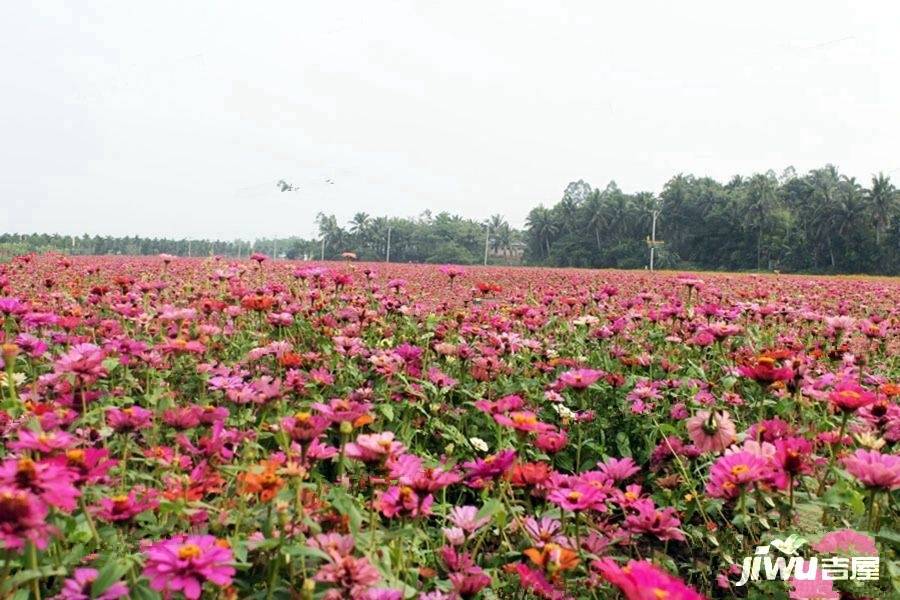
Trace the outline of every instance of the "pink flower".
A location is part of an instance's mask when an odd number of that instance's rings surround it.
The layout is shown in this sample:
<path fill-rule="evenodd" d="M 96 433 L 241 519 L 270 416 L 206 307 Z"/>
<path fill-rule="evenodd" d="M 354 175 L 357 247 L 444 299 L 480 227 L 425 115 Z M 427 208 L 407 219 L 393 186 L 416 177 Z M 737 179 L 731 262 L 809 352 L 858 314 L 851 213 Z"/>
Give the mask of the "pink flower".
<path fill-rule="evenodd" d="M 53 462 L 45 461 L 36 462 L 28 458 L 6 459 L 0 467 L 0 485 L 21 489 L 39 497 L 42 502 L 67 512 L 74 510 L 76 506 L 76 499 L 81 495 L 78 489 L 74 487 L 73 482 L 74 476 L 68 469 Z"/>
<path fill-rule="evenodd" d="M 627 600 L 704 600 L 704 596 L 694 590 L 675 577 L 660 569 L 648 561 L 636 561 L 632 560 L 623 568 L 610 559 L 606 558 L 594 562 L 593 566 L 600 571 L 601 576 L 618 588 L 624 595 Z"/>
<path fill-rule="evenodd" d="M 758 455 L 744 450 L 721 456 L 711 467 L 709 480 L 706 487 L 707 494 L 716 498 L 731 499 L 740 495 L 745 487 L 757 481 L 767 472 L 768 462 Z"/>
<path fill-rule="evenodd" d="M 846 413 L 851 413 L 859 409 L 876 401 L 876 395 L 872 392 L 862 387 L 855 381 L 851 379 L 845 379 L 835 386 L 829 396 L 829 402 L 839 410 Z"/>
<path fill-rule="evenodd" d="M 559 385 L 564 388 L 568 387 L 580 390 L 588 387 L 600 379 L 604 373 L 598 370 L 581 368 L 570 370 L 563 373 L 559 376 L 558 381 Z"/>
<path fill-rule="evenodd" d="M 813 448 L 810 441 L 801 437 L 786 437 L 775 440 L 774 444 L 776 450 L 773 461 L 777 469 L 773 482 L 781 489 L 788 487 L 790 480 L 795 480 L 799 475 L 812 473 Z"/>
<path fill-rule="evenodd" d="M 627 516 L 624 523 L 626 528 L 633 533 L 645 533 L 653 535 L 660 540 L 671 540 L 684 541 L 685 537 L 683 532 L 678 528 L 681 523 L 674 508 L 668 507 L 660 510 L 654 505 L 653 501 L 648 498 L 633 502 L 629 507 L 629 511 L 635 511 Z"/>
<path fill-rule="evenodd" d="M 558 520 L 548 517 L 541 517 L 540 520 L 530 516 L 523 521 L 523 528 L 535 547 L 541 548 L 548 543 L 562 543 L 565 539 L 560 533 L 561 525 Z"/>
<path fill-rule="evenodd" d="M 153 413 L 139 406 L 132 406 L 123 409 L 113 408 L 108 409 L 105 414 L 107 423 L 112 429 L 118 432 L 127 432 L 139 430 L 149 425 L 152 419 Z"/>
<path fill-rule="evenodd" d="M 112 583 L 100 595 L 93 595 L 92 587 L 99 574 L 98 570 L 91 568 L 76 568 L 71 578 L 66 579 L 59 594 L 52 600 L 114 600 L 127 596 L 129 592 L 127 585 L 121 581 Z"/>
<path fill-rule="evenodd" d="M 416 517 L 429 515 L 433 500 L 433 496 L 429 494 L 421 498 L 410 486 L 392 486 L 382 493 L 375 504 L 386 517 L 391 518 L 395 516 Z"/>
<path fill-rule="evenodd" d="M 360 434 L 355 442 L 346 444 L 345 453 L 347 457 L 367 463 L 381 462 L 400 454 L 406 449 L 403 444 L 394 440 L 394 433 L 388 431 L 374 434 Z"/>
<path fill-rule="evenodd" d="M 516 455 L 515 451 L 510 449 L 502 451 L 482 459 L 478 459 L 466 462 L 462 465 L 466 470 L 466 482 L 471 488 L 480 489 L 486 486 L 488 482 L 501 476 L 511 467 Z"/>
<path fill-rule="evenodd" d="M 813 579 L 806 579 L 802 580 L 794 578 L 789 581 L 792 588 L 788 595 L 791 600 L 840 600 L 841 594 L 835 590 L 831 579 L 826 579 L 820 570 Z"/>
<path fill-rule="evenodd" d="M 5 485 L 0 485 L 0 546 L 9 550 L 21 550 L 29 540 L 42 550 L 47 547 L 48 538 L 52 531 L 45 521 L 48 511 L 46 505 L 36 496 L 30 492 Z"/>
<path fill-rule="evenodd" d="M 323 565 L 314 576 L 315 581 L 334 584 L 336 588 L 329 591 L 324 598 L 329 599 L 358 598 L 369 588 L 380 580 L 380 576 L 378 572 L 371 564 L 367 558 L 355 558 L 348 555 Z"/>
<path fill-rule="evenodd" d="M 99 500 L 100 506 L 95 508 L 95 512 L 98 517 L 105 521 L 113 522 L 130 520 L 142 512 L 155 509 L 159 504 L 157 497 L 156 490 L 147 490 L 139 488 L 131 490 L 128 494 L 102 498 Z"/>
<path fill-rule="evenodd" d="M 466 505 L 452 508 L 448 516 L 448 520 L 467 533 L 473 533 L 491 521 L 489 517 L 478 517 L 478 507 Z"/>
<path fill-rule="evenodd" d="M 154 544 L 143 550 L 146 559 L 143 575 L 149 579 L 151 588 L 157 591 L 168 593 L 180 591 L 190 600 L 195 600 L 200 597 L 203 584 L 208 581 L 220 587 L 229 586 L 236 571 L 231 565 L 233 558 L 233 553 L 226 543 L 210 535 L 189 536 L 180 535 Z"/>
<path fill-rule="evenodd" d="M 611 458 L 603 462 L 598 463 L 598 467 L 599 471 L 615 482 L 620 482 L 629 478 L 640 471 L 640 469 L 631 457 L 627 457 L 623 459 Z"/>
<path fill-rule="evenodd" d="M 715 411 L 711 412 L 702 410 L 686 421 L 688 434 L 695 446 L 702 452 L 719 453 L 732 444 L 736 438 L 736 427 L 729 417 L 728 412 L 719 413 Z"/>
<path fill-rule="evenodd" d="M 26 429 L 20 429 L 18 435 L 18 441 L 9 444 L 9 447 L 14 450 L 31 450 L 39 452 L 43 454 L 50 454 L 60 450 L 68 449 L 76 445 L 77 441 L 72 435 L 61 431 L 37 432 Z"/>
<path fill-rule="evenodd" d="M 591 509 L 598 509 L 603 506 L 604 494 L 594 486 L 576 482 L 573 487 L 563 486 L 557 487 L 549 492 L 547 499 L 565 510 L 576 512 Z"/>
<path fill-rule="evenodd" d="M 845 468 L 864 485 L 869 488 L 882 489 L 892 491 L 900 488 L 900 456 L 888 454 L 883 454 L 875 450 L 868 450 L 859 449 L 851 455 L 844 458 L 843 463 Z"/>
<path fill-rule="evenodd" d="M 825 534 L 818 542 L 811 544 L 812 548 L 822 554 L 837 554 L 845 556 L 878 556 L 878 550 L 873 539 L 869 536 L 850 529 L 842 529 Z"/>
<path fill-rule="evenodd" d="M 343 535 L 335 533 L 322 534 L 318 534 L 308 540 L 307 544 L 311 547 L 321 550 L 327 554 L 335 562 L 340 561 L 341 558 L 351 555 L 355 547 L 355 543 L 352 535 Z"/>
<path fill-rule="evenodd" d="M 307 443 L 317 438 L 330 426 L 331 422 L 328 417 L 318 415 L 314 415 L 309 412 L 299 412 L 291 417 L 286 417 L 281 420 L 281 427 L 290 437 L 294 441 L 303 444 Z"/>
<path fill-rule="evenodd" d="M 522 563 L 518 563 L 514 565 L 514 571 L 518 576 L 520 584 L 524 589 L 532 591 L 538 598 L 542 598 L 548 600 L 565 600 L 568 596 L 564 593 L 556 589 L 547 579 L 543 573 Z"/>
<path fill-rule="evenodd" d="M 518 431 L 529 432 L 539 432 L 551 430 L 554 427 L 540 421 L 535 413 L 528 411 L 516 411 L 508 414 L 510 415 L 498 414 L 494 414 L 494 420 L 501 425 L 511 428 Z"/>
<path fill-rule="evenodd" d="M 549 454 L 554 454 L 562 450 L 566 445 L 568 440 L 566 430 L 558 431 L 546 431 L 542 432 L 535 438 L 534 443 L 537 448 Z"/>
<path fill-rule="evenodd" d="M 54 363 L 54 371 L 59 374 L 71 373 L 84 383 L 92 383 L 101 377 L 105 377 L 107 373 L 102 363 L 106 357 L 105 352 L 95 344 L 83 343 L 74 346 Z"/>

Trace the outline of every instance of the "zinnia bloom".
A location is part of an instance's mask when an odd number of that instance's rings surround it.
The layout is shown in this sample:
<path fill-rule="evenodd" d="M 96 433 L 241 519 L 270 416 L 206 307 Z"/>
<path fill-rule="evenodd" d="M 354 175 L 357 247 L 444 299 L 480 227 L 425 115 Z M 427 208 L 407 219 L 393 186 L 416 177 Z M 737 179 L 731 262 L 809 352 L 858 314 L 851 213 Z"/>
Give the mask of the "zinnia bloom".
<path fill-rule="evenodd" d="M 28 458 L 8 459 L 0 466 L 0 484 L 24 490 L 37 495 L 44 503 L 68 512 L 72 511 L 76 506 L 76 498 L 81 494 L 73 485 L 73 474 L 68 469 L 57 464 L 45 461 L 36 462 Z"/>
<path fill-rule="evenodd" d="M 598 370 L 590 369 L 574 369 L 560 374 L 558 381 L 559 385 L 564 388 L 568 387 L 580 390 L 589 387 L 603 376 L 603 372 Z"/>
<path fill-rule="evenodd" d="M 619 589 L 624 595 L 627 600 L 704 600 L 703 596 L 685 584 L 679 579 L 660 569 L 648 561 L 630 561 L 625 567 L 621 567 L 610 559 L 606 558 L 593 563 L 603 577 Z"/>
<path fill-rule="evenodd" d="M 866 406 L 872 403 L 876 400 L 876 395 L 872 392 L 862 387 L 856 382 L 850 379 L 846 379 L 837 385 L 829 395 L 830 402 L 839 410 L 846 413 L 851 413 L 862 407 Z"/>
<path fill-rule="evenodd" d="M 888 454 L 883 454 L 874 450 L 865 450 L 859 449 L 851 455 L 844 458 L 843 463 L 845 468 L 864 485 L 869 488 L 880 489 L 892 491 L 900 488 L 900 456 Z"/>
<path fill-rule="evenodd" d="M 702 452 L 708 452 L 717 453 L 722 451 L 733 443 L 736 439 L 736 428 L 729 416 L 728 412 L 720 412 L 698 411 L 695 415 L 686 421 L 688 434 L 695 446 Z"/>
<path fill-rule="evenodd" d="M 76 568 L 72 577 L 65 580 L 59 594 L 53 600 L 114 600 L 127 596 L 129 592 L 127 585 L 121 581 L 110 584 L 100 595 L 93 595 L 92 587 L 99 574 L 97 570 L 92 568 Z"/>
<path fill-rule="evenodd" d="M 221 541 L 210 535 L 190 536 L 181 535 L 155 543 L 144 551 L 146 559 L 143 575 L 149 579 L 151 588 L 157 591 L 169 593 L 180 591 L 190 600 L 195 600 L 200 597 L 203 584 L 208 581 L 220 587 L 229 586 L 236 571 L 232 566 L 233 554 L 226 542 Z"/>
<path fill-rule="evenodd" d="M 21 550 L 28 541 L 33 542 L 40 550 L 46 548 L 49 535 L 51 531 L 44 521 L 47 515 L 47 508 L 38 497 L 24 490 L 17 489 L 2 485 L 0 489 L 0 546 L 9 550 Z"/>
<path fill-rule="evenodd" d="M 810 545 L 816 552 L 826 554 L 837 554 L 850 557 L 855 556 L 878 556 L 878 550 L 874 541 L 870 536 L 848 529 L 842 529 L 825 534 L 818 542 Z"/>
<path fill-rule="evenodd" d="M 767 461 L 758 455 L 744 450 L 721 456 L 712 466 L 706 490 L 709 495 L 718 498 L 731 499 L 740 495 L 744 487 L 757 481 L 766 473 L 768 465 Z"/>

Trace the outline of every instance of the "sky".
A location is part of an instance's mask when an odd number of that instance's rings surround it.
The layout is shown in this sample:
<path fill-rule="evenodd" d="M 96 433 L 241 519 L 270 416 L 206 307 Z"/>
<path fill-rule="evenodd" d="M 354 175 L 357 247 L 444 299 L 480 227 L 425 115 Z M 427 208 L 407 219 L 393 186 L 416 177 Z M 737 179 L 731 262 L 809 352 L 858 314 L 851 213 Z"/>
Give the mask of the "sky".
<path fill-rule="evenodd" d="M 315 214 L 335 214 L 343 224 L 359 211 L 373 215 L 414 216 L 427 209 L 482 219 L 499 212 L 518 228 L 533 206 L 558 202 L 567 183 L 581 178 L 600 188 L 613 179 L 625 192 L 658 191 L 674 173 L 688 173 L 721 179 L 793 166 L 800 172 L 830 163 L 865 182 L 878 170 L 900 178 L 900 3 L 892 1 L 785 0 L 747 3 L 700 1 L 361 0 L 155 2 L 22 0 L 2 3 L 0 23 L 0 231 L 229 239 L 315 234 Z M 300 191 L 278 192 L 275 181 L 290 181 Z"/>

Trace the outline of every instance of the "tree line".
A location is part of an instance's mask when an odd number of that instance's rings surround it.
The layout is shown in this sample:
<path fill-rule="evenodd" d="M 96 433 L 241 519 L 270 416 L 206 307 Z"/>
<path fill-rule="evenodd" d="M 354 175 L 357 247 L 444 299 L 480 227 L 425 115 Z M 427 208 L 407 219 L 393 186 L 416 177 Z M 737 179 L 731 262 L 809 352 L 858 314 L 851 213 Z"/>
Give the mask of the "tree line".
<path fill-rule="evenodd" d="M 772 171 L 747 177 L 736 176 L 724 184 L 711 178 L 680 174 L 670 179 L 658 196 L 645 192 L 626 194 L 613 181 L 601 191 L 580 180 L 568 185 L 561 200 L 550 208 L 540 206 L 530 211 L 525 232 L 527 262 L 557 266 L 639 268 L 646 266 L 653 214 L 657 213 L 657 265 L 661 268 L 718 270 L 780 270 L 794 272 L 900 274 L 900 195 L 888 176 L 875 174 L 867 187 L 829 165 L 799 176 L 792 167 L 777 175 Z"/>
<path fill-rule="evenodd" d="M 353 252 L 359 260 L 471 264 L 482 263 L 487 251 L 488 263 L 583 267 L 644 268 L 648 265 L 650 232 L 656 214 L 656 264 L 658 268 L 720 270 L 778 270 L 790 272 L 900 274 L 900 194 L 887 175 L 875 174 L 867 186 L 828 165 L 801 175 L 792 170 L 734 177 L 725 184 L 708 177 L 680 174 L 671 178 L 657 196 L 649 192 L 625 193 L 612 181 L 601 190 L 582 180 L 569 184 L 556 204 L 532 208 L 522 231 L 514 229 L 499 213 L 484 221 L 428 211 L 414 218 L 376 217 L 360 211 L 342 227 L 335 216 L 321 213 L 316 218 L 318 233 L 316 240 L 297 237 L 231 241 L 31 234 L 0 234 L 0 257 L 23 253 L 53 251 L 74 254 L 113 254 L 247 257 L 252 252 L 293 259 L 339 259 L 344 252 Z"/>

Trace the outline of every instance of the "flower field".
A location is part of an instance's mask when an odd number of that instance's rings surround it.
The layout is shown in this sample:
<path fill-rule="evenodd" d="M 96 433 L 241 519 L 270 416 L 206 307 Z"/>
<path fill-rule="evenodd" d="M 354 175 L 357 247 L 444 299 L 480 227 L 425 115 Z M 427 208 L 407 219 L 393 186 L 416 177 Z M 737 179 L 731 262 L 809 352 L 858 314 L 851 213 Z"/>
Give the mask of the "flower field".
<path fill-rule="evenodd" d="M 394 264 L 274 262 L 259 254 L 240 262 L 221 259 L 44 256 L 22 256 L 0 267 L 0 316 L 3 320 L 0 477 L 0 598 L 297 598 L 301 599 L 614 598 L 669 600 L 708 598 L 886 599 L 900 595 L 900 280 L 748 275 L 486 268 Z M 754 578 L 744 560 L 772 541 L 771 556 L 819 558 L 814 572 L 771 581 L 757 564 Z M 857 569 L 858 557 L 878 557 L 875 575 Z M 850 574 L 836 577 L 823 566 L 844 560 Z"/>

